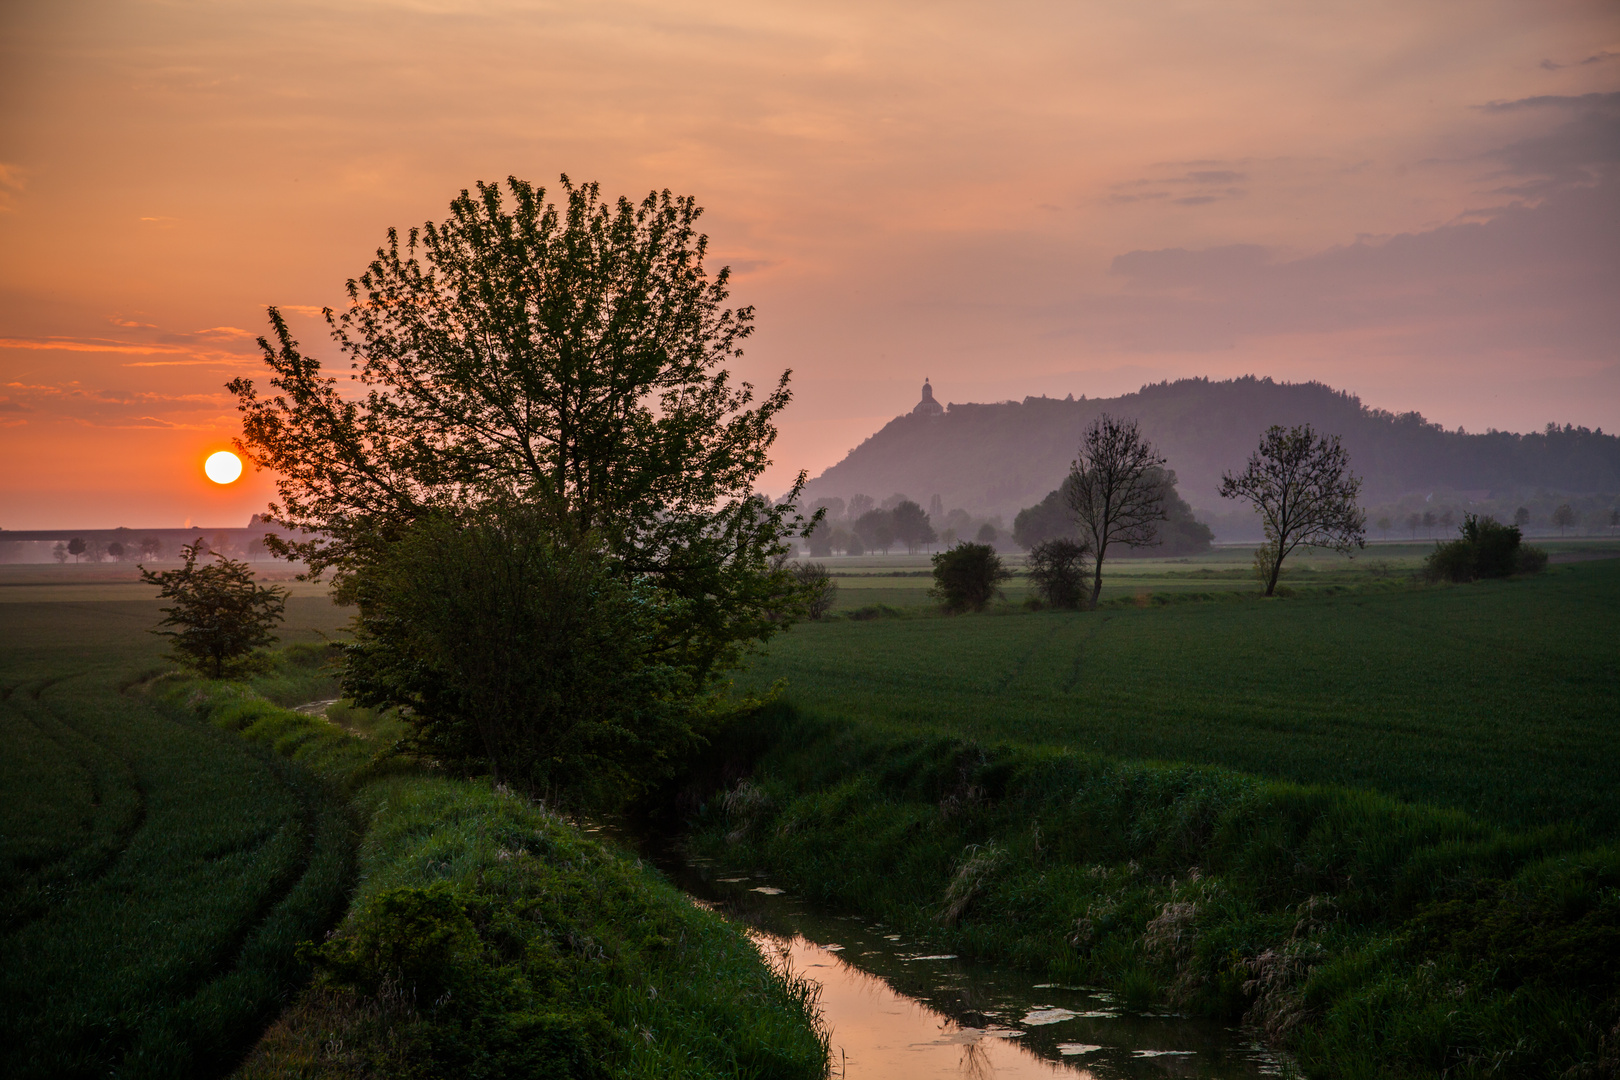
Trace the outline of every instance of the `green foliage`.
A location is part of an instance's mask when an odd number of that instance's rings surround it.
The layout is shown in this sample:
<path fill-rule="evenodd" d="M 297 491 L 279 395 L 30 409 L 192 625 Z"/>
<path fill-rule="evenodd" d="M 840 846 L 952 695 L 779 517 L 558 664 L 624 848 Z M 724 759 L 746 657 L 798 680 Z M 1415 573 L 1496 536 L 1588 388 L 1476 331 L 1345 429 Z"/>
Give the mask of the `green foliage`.
<path fill-rule="evenodd" d="M 361 851 L 361 888 L 349 917 L 331 941 L 305 949 L 320 977 L 267 1036 L 239 1073 L 246 1078 L 285 1075 L 291 1062 L 302 1062 L 303 1075 L 639 1077 L 820 1077 L 826 1065 L 826 1046 L 814 1028 L 814 988 L 771 973 L 738 930 L 691 904 L 652 871 L 583 837 L 555 816 L 477 784 L 403 775 L 365 787 L 359 799 L 373 822 Z"/>
<path fill-rule="evenodd" d="M 1536 573 L 1545 567 L 1547 555 L 1539 549 L 1523 546 L 1519 527 L 1500 524 L 1488 517 L 1465 514 L 1459 538 L 1446 544 L 1438 544 L 1425 562 L 1424 574 L 1431 581 L 1469 582 L 1482 579 L 1507 577 L 1515 573 Z"/>
<path fill-rule="evenodd" d="M 1000 585 L 1013 576 L 1003 566 L 993 547 L 987 544 L 961 543 L 952 548 L 932 556 L 934 586 L 930 592 L 949 612 L 982 611 L 998 593 Z"/>
<path fill-rule="evenodd" d="M 221 678 L 256 651 L 277 641 L 270 629 L 283 619 L 287 589 L 259 584 L 248 564 L 214 553 L 214 564 L 198 566 L 196 561 L 203 552 L 203 541 L 181 547 L 184 564 L 180 569 L 157 572 L 142 569 L 142 581 L 159 586 L 159 599 L 173 601 L 160 625 L 179 629 L 152 631 L 171 639 L 174 658 L 214 678 Z"/>
<path fill-rule="evenodd" d="M 403 708 L 419 748 L 432 757 L 491 770 L 496 778 L 534 792 L 564 792 L 571 801 L 601 804 L 623 799 L 668 773 L 670 758 L 694 742 L 692 722 L 704 658 L 667 632 L 668 622 L 682 622 L 681 602 L 662 595 L 650 579 L 617 574 L 607 558 L 585 545 L 565 546 L 553 539 L 539 516 L 515 508 L 471 518 L 425 517 L 358 572 L 353 586 L 360 605 L 353 642 L 346 648 L 345 691 L 363 706 Z"/>
<path fill-rule="evenodd" d="M 1080 607 L 1087 597 L 1085 583 L 1087 550 L 1083 545 L 1068 539 L 1050 539 L 1037 544 L 1031 549 L 1028 559 L 1028 571 L 1033 589 L 1043 602 L 1050 607 L 1073 610 Z"/>
<path fill-rule="evenodd" d="M 906 545 L 908 552 L 914 553 L 922 546 L 936 542 L 938 537 L 926 513 L 919 504 L 910 500 L 902 500 L 890 511 L 894 536 L 900 542 Z"/>
<path fill-rule="evenodd" d="M 335 565 L 345 581 L 421 517 L 500 506 L 531 506 L 563 546 L 597 538 L 627 575 L 649 576 L 662 593 L 680 600 L 663 614 L 670 633 L 706 672 L 728 668 L 749 645 L 779 630 L 782 601 L 769 568 L 785 537 L 807 525 L 794 508 L 797 490 L 776 505 L 753 491 L 776 435 L 774 418 L 788 403 L 787 374 L 756 404 L 750 384 L 733 384 L 723 364 L 738 357 L 752 326 L 752 308 L 729 309 L 729 270 L 708 276 L 696 201 L 653 192 L 640 203 L 604 201 L 594 183 L 576 187 L 564 177 L 562 207 L 546 202 L 546 192 L 515 178 L 460 193 L 445 221 L 389 237 L 367 270 L 347 287 L 353 304 L 327 319 L 337 347 L 354 366 L 358 393 L 344 395 L 315 359 L 303 354 L 277 311 L 270 312 L 274 340 L 260 339 L 273 396 L 243 377 L 229 384 L 243 415 L 243 450 L 279 475 L 274 520 L 306 531 L 302 540 L 266 539 L 277 552 L 304 558 L 315 572 Z"/>
<path fill-rule="evenodd" d="M 1219 495 L 1250 502 L 1262 519 L 1267 548 L 1256 559 L 1256 570 L 1264 577 L 1266 596 L 1273 595 L 1284 559 L 1298 546 L 1326 547 L 1346 553 L 1364 546 L 1366 516 L 1358 504 L 1362 481 L 1349 471 L 1349 458 L 1337 435 L 1318 437 L 1309 424 L 1286 429 L 1277 424 L 1268 428 L 1242 474 L 1224 473 Z"/>
<path fill-rule="evenodd" d="M 747 798 L 714 798 L 699 813 L 698 849 L 736 864 L 764 866 L 810 899 L 845 908 L 970 959 L 1012 961 L 1051 981 L 1108 984 L 1127 1008 L 1168 1007 L 1244 1021 L 1295 1051 L 1307 1076 L 1483 1076 L 1509 1061 L 1515 1075 L 1556 1079 L 1601 1054 L 1620 980 L 1612 958 L 1620 939 L 1620 852 L 1586 846 L 1571 832 L 1501 833 L 1456 812 L 1413 806 L 1364 792 L 1270 782 L 1217 769 L 1117 761 L 1070 749 L 985 744 L 936 732 L 901 733 L 859 723 L 815 721 L 777 705 L 751 724 L 750 743 L 760 748 Z"/>
<path fill-rule="evenodd" d="M 813 621 L 827 618 L 837 600 L 838 584 L 829 575 L 825 564 L 811 561 L 793 564 L 792 572 L 797 582 L 804 604 L 805 617 Z"/>

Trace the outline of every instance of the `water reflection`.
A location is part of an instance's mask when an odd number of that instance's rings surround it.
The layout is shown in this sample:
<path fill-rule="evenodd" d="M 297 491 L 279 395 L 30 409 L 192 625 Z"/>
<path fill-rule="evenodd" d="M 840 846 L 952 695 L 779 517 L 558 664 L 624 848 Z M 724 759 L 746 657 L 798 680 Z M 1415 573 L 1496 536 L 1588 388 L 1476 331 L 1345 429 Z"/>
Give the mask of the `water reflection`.
<path fill-rule="evenodd" d="M 765 958 L 815 980 L 822 986 L 821 1006 L 831 1042 L 835 1075 L 853 1080 L 958 1078 L 1093 1077 L 1102 1080 L 1175 1077 L 1228 1079 L 1282 1074 L 1280 1059 L 1235 1030 L 1210 1021 L 1162 1013 L 1135 1014 L 1121 1008 L 1112 996 L 1095 988 L 1038 983 L 1017 970 L 965 962 L 886 927 L 819 911 L 761 875 L 666 857 L 655 860 L 682 887 L 701 902 L 747 924 Z"/>

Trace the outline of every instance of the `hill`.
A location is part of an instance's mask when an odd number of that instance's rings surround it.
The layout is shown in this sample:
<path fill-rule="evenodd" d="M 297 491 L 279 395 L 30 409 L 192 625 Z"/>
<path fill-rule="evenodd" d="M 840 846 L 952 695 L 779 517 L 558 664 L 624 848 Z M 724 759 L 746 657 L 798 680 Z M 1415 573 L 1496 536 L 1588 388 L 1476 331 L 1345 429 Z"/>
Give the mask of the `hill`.
<path fill-rule="evenodd" d="M 1364 503 L 1393 508 L 1440 493 L 1460 505 L 1529 499 L 1532 494 L 1605 496 L 1620 491 L 1620 438 L 1584 428 L 1551 425 L 1537 433 L 1448 431 L 1415 412 L 1397 414 L 1365 406 L 1355 395 L 1317 383 L 1292 384 L 1251 376 L 1225 381 L 1190 379 L 1149 385 L 1117 398 L 1034 398 L 990 404 L 951 404 L 939 413 L 924 409 L 894 419 L 807 485 L 809 499 L 904 493 L 927 506 L 936 494 L 945 506 L 1011 518 L 1046 497 L 1066 474 L 1083 427 L 1103 411 L 1136 418 L 1179 476 L 1179 493 L 1224 539 L 1247 534 L 1248 512 L 1216 495 L 1222 471 L 1241 468 L 1266 426 L 1306 423 L 1342 437 L 1356 471 L 1365 478 Z"/>

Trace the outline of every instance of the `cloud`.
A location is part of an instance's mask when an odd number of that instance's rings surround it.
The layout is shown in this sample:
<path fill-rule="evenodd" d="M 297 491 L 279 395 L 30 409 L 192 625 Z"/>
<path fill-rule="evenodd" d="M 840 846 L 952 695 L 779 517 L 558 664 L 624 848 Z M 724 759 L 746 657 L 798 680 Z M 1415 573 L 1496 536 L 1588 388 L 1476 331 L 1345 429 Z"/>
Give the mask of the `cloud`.
<path fill-rule="evenodd" d="M 1556 191 L 1537 206 L 1517 204 L 1495 212 L 1488 220 L 1461 222 L 1377 240 L 1363 240 L 1290 260 L 1260 245 L 1236 244 L 1197 250 L 1179 248 L 1125 252 L 1113 260 L 1110 273 L 1125 280 L 1128 295 L 1137 298 L 1126 334 L 1137 348 L 1200 351 L 1229 348 L 1238 340 L 1287 334 L 1353 334 L 1424 340 L 1429 351 L 1462 356 L 1516 349 L 1526 356 L 1557 354 L 1594 360 L 1612 356 L 1612 342 L 1620 339 L 1620 244 L 1620 182 L 1608 175 L 1598 183 Z"/>
<path fill-rule="evenodd" d="M 1620 91 L 1564 97 L 1543 96 L 1484 105 L 1485 111 L 1499 114 L 1540 110 L 1564 117 L 1561 123 L 1545 132 L 1506 145 L 1488 155 L 1497 160 L 1508 173 L 1524 178 L 1522 182 L 1503 189 L 1506 193 L 1535 196 L 1566 186 L 1593 182 L 1597 169 L 1620 162 Z"/>
<path fill-rule="evenodd" d="M 1165 163 L 1164 168 L 1172 170 L 1157 176 L 1138 178 L 1111 185 L 1110 202 L 1124 204 L 1152 200 L 1169 200 L 1177 205 L 1192 206 L 1205 205 L 1219 201 L 1246 197 L 1248 190 L 1234 185 L 1250 180 L 1249 174 L 1229 167 L 1222 167 L 1225 163 L 1214 161 Z M 1189 187 L 1199 189 L 1189 194 L 1179 194 L 1177 190 Z M 1157 189 L 1142 191 L 1142 187 Z"/>
<path fill-rule="evenodd" d="M 144 355 L 182 352 L 187 350 L 159 345 L 137 345 L 56 338 L 40 340 L 34 339 L 0 338 L 0 349 L 15 349 L 102 353 L 116 353 Z"/>

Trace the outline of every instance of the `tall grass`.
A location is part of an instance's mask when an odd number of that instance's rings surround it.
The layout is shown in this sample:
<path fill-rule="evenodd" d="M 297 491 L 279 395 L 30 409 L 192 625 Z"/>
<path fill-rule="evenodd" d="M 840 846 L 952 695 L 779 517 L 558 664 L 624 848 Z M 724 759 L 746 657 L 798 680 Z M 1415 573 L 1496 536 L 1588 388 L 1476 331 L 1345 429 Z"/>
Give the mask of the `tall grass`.
<path fill-rule="evenodd" d="M 805 896 L 868 916 L 964 956 L 1019 964 L 1054 981 L 1112 985 L 1127 1003 L 1167 1005 L 1246 1021 L 1295 1051 L 1309 1076 L 1599 1076 L 1614 1064 L 1620 989 L 1620 851 L 1585 845 L 1574 829 L 1505 832 L 1454 810 L 1415 806 L 1370 792 L 1270 781 L 1211 767 L 1133 763 L 1048 747 L 977 744 L 944 734 L 902 736 L 853 723 L 811 720 L 780 704 L 756 718 L 715 761 L 716 774 L 735 773 L 752 753 L 751 777 L 698 805 L 695 845 L 730 862 L 768 866 Z"/>

